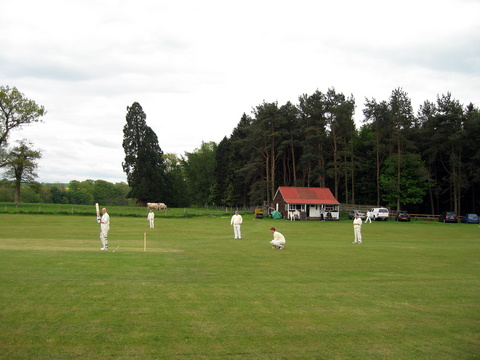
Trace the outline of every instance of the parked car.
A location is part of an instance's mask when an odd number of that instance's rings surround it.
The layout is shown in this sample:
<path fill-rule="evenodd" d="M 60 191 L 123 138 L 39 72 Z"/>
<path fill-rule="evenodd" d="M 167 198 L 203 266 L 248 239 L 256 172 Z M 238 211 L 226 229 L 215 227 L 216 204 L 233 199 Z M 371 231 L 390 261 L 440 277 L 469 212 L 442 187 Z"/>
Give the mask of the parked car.
<path fill-rule="evenodd" d="M 386 208 L 373 208 L 369 210 L 370 214 L 370 218 L 373 220 L 388 220 L 389 216 L 389 210 Z"/>
<path fill-rule="evenodd" d="M 451 212 L 447 211 L 448 212 L 442 212 L 439 217 L 439 222 L 450 223 L 457 223 L 458 221 L 457 215 L 455 212 Z"/>
<path fill-rule="evenodd" d="M 356 212 L 362 220 L 365 220 L 366 218 L 366 213 L 360 210 L 352 210 L 349 214 L 349 216 L 348 214 L 349 219 L 353 219 L 355 214 Z"/>
<path fill-rule="evenodd" d="M 479 224 L 479 219 L 477 214 L 467 214 L 460 218 L 460 219 L 462 223 L 468 223 Z"/>
<path fill-rule="evenodd" d="M 406 221 L 410 222 L 410 218 L 411 220 L 409 213 L 406 211 L 398 211 L 396 215 L 396 221 Z"/>

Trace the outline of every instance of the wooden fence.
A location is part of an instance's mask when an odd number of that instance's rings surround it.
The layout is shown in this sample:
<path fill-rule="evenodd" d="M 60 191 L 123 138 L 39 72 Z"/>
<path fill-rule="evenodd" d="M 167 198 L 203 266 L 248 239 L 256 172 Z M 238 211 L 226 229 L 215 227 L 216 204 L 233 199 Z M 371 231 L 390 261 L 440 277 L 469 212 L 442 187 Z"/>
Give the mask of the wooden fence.
<path fill-rule="evenodd" d="M 439 215 L 427 214 L 410 214 L 410 216 L 412 219 L 419 220 L 429 220 L 438 221 Z"/>

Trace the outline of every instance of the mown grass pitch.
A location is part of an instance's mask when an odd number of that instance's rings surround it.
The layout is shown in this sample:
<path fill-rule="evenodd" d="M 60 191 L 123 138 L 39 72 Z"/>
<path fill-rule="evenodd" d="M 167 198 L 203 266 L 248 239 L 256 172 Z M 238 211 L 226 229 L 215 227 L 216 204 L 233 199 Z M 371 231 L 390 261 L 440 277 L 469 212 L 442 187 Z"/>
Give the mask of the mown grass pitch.
<path fill-rule="evenodd" d="M 327 222 L 294 222 L 244 217 L 241 240 L 234 240 L 229 216 L 186 219 L 156 219 L 156 229 L 149 230 L 147 219 L 112 216 L 108 252 L 100 252 L 99 229 L 94 217 L 2 214 L 0 220 L 0 359 L 362 359 L 476 359 L 480 353 L 480 228 L 476 225 L 465 224 L 377 222 L 363 225 L 364 245 L 354 245 L 351 221 Z M 275 226 L 287 239 L 285 251 L 272 250 L 269 244 L 271 226 Z M 147 232 L 147 251 L 143 251 L 143 234 Z"/>

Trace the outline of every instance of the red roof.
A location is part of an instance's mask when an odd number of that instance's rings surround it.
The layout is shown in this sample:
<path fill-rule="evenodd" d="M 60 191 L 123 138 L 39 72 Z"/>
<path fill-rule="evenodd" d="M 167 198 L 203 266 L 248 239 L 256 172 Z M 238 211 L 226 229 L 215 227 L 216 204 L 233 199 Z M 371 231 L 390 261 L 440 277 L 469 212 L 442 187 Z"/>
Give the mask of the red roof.
<path fill-rule="evenodd" d="M 291 204 L 310 204 L 337 205 L 341 204 L 335 199 L 329 188 L 301 187 L 279 187 L 278 190 L 281 194 L 286 203 Z"/>

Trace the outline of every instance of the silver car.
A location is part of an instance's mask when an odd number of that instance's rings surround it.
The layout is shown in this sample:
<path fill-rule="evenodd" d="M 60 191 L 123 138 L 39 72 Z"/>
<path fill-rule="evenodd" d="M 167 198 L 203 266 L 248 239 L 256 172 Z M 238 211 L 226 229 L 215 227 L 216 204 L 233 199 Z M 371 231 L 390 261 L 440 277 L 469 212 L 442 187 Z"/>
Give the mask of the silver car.
<path fill-rule="evenodd" d="M 360 210 L 353 210 L 348 214 L 349 219 L 353 219 L 356 212 L 356 214 L 358 214 L 361 219 L 364 220 L 366 219 L 366 213 Z"/>

